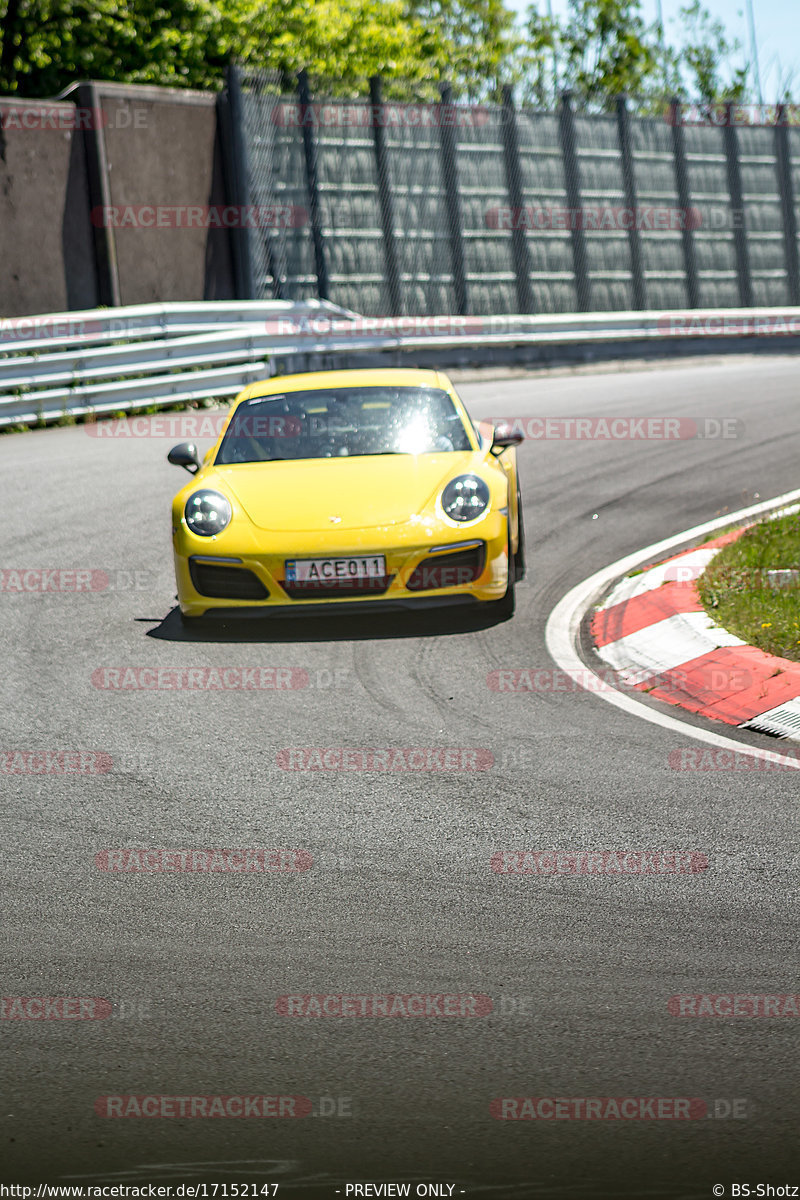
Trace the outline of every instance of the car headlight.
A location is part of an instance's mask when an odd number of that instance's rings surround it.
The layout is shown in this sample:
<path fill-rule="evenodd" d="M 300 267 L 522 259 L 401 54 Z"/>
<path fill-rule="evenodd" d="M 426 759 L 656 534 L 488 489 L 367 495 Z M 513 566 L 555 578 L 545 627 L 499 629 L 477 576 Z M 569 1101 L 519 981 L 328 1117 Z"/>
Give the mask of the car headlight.
<path fill-rule="evenodd" d="M 474 475 L 461 475 L 450 481 L 442 492 L 441 501 L 444 513 L 452 520 L 462 522 L 472 521 L 480 517 L 488 506 L 490 497 L 489 488 L 482 479 Z"/>
<path fill-rule="evenodd" d="M 197 535 L 208 537 L 221 533 L 231 521 L 232 511 L 229 501 L 220 493 L 210 490 L 202 490 L 194 493 L 187 500 L 184 512 L 186 522 L 190 530 Z"/>

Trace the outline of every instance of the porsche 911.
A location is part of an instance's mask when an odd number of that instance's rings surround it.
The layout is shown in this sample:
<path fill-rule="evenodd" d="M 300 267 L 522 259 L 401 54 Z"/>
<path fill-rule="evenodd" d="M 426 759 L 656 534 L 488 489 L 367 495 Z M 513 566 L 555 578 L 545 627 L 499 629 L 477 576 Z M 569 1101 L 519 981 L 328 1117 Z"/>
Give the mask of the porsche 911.
<path fill-rule="evenodd" d="M 431 370 L 385 369 L 318 372 L 274 377 L 249 385 L 235 400 L 217 441 L 201 460 L 193 443 L 180 443 L 167 458 L 194 476 L 174 499 L 172 528 L 179 607 L 183 621 L 373 609 L 482 604 L 500 619 L 514 614 L 515 584 L 524 574 L 524 534 L 515 449 L 523 436 L 504 427 L 476 427 L 446 374 Z"/>

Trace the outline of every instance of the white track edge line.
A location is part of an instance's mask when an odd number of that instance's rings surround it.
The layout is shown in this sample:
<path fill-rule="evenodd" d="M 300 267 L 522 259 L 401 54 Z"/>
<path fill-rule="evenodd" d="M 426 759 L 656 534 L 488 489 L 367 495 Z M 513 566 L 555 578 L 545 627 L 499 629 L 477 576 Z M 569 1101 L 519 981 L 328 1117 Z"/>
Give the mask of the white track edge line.
<path fill-rule="evenodd" d="M 601 679 L 581 658 L 576 649 L 581 624 L 589 607 L 610 583 L 641 564 L 689 541 L 753 516 L 757 516 L 800 500 L 800 488 L 756 505 L 723 516 L 662 540 L 610 564 L 571 589 L 552 610 L 547 622 L 545 634 L 547 650 L 554 661 L 565 672 L 588 672 L 601 684 Z M 800 760 L 759 748 L 693 725 L 651 708 L 621 692 L 599 689 L 590 689 L 592 694 L 639 718 L 679 734 L 712 745 L 800 770 Z"/>

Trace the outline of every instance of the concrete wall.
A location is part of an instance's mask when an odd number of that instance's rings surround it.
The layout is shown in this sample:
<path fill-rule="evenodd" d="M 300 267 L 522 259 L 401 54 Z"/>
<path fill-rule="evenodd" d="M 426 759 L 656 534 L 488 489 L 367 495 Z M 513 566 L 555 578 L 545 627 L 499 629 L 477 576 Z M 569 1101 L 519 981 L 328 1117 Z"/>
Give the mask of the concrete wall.
<path fill-rule="evenodd" d="M 202 227 L 198 215 L 187 218 L 175 209 L 225 207 L 225 193 L 214 95 L 180 89 L 100 84 L 95 89 L 103 116 L 102 124 L 108 175 L 108 201 L 120 224 L 110 230 L 115 244 L 121 304 L 168 301 L 234 298 L 228 230 L 212 226 Z M 163 227 L 133 226 L 129 218 L 149 222 L 151 209 L 160 210 Z"/>
<path fill-rule="evenodd" d="M 515 312 L 520 282 L 528 285 L 533 312 L 630 309 L 640 300 L 650 309 L 688 305 L 693 284 L 701 306 L 736 306 L 749 287 L 755 305 L 785 305 L 800 293 L 796 224 L 800 224 L 800 130 L 787 133 L 789 172 L 783 172 L 784 146 L 771 127 L 738 128 L 733 142 L 719 126 L 684 127 L 685 180 L 668 121 L 630 116 L 630 164 L 640 210 L 656 214 L 635 242 L 623 227 L 587 225 L 578 239 L 564 222 L 571 206 L 606 215 L 625 209 L 626 180 L 617 118 L 575 114 L 572 135 L 557 115 L 522 110 L 516 119 L 521 212 L 529 223 L 512 233 L 505 114 L 495 105 L 459 109 L 447 186 L 438 108 L 390 104 L 383 141 L 393 235 L 385 238 L 371 110 L 366 101 L 317 101 L 312 109 L 319 208 L 312 204 L 297 96 L 277 96 L 246 75 L 238 111 L 243 142 L 237 170 L 248 175 L 249 188 L 225 179 L 225 167 L 234 159 L 227 121 L 221 127 L 216 95 L 187 90 L 111 84 L 76 84 L 60 103 L 0 101 L 0 318 L 118 304 L 237 298 L 234 250 L 244 288 L 248 254 L 254 297 L 306 298 L 318 293 L 317 259 L 328 272 L 330 300 L 366 314 L 456 312 L 459 239 L 469 313 Z M 257 207 L 259 225 L 236 232 L 206 217 L 210 209 L 220 215 L 234 200 Z M 316 254 L 310 220 L 319 211 Z M 686 234 L 671 219 L 691 219 Z M 686 182 L 688 213 L 678 206 Z"/>
<path fill-rule="evenodd" d="M 130 216 L 140 205 L 162 211 L 185 206 L 225 206 L 225 192 L 215 96 L 186 90 L 98 83 L 90 94 L 86 86 L 72 88 L 63 102 L 0 100 L 0 317 L 82 309 L 115 302 L 105 292 L 111 274 L 120 304 L 169 301 L 235 298 L 229 231 L 220 227 L 131 227 Z M 113 217 L 99 215 L 103 208 L 119 210 Z"/>
<path fill-rule="evenodd" d="M 75 126 L 75 107 L 72 103 L 24 102 L 1 99 L 0 104 L 0 315 L 6 317 L 95 306 L 97 298 L 84 136 Z"/>

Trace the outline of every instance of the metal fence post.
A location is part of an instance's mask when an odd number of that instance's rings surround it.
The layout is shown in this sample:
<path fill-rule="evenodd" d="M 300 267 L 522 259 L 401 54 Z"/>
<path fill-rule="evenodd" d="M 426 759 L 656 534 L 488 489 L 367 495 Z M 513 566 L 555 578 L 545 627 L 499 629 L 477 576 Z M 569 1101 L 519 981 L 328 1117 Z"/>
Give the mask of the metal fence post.
<path fill-rule="evenodd" d="M 788 132 L 788 123 L 785 105 L 779 104 L 775 132 L 776 170 L 781 206 L 789 304 L 795 306 L 800 304 L 800 263 L 798 259 L 797 225 L 792 177 L 792 163 Z"/>
<path fill-rule="evenodd" d="M 753 303 L 753 296 L 742 192 L 737 133 L 732 114 L 734 105 L 728 101 L 725 106 L 726 115 L 723 131 L 731 209 L 733 217 L 733 232 L 740 303 L 742 307 L 751 307 Z"/>
<path fill-rule="evenodd" d="M 620 149 L 624 191 L 626 207 L 631 215 L 628 236 L 630 250 L 633 305 L 636 310 L 644 310 L 647 306 L 641 247 L 641 241 L 637 224 L 637 199 L 634 162 L 630 136 L 630 122 L 626 95 L 619 95 L 617 99 L 616 107 L 618 135 Z"/>
<path fill-rule="evenodd" d="M 441 89 L 441 99 L 438 106 L 442 156 L 442 170 L 451 254 L 455 307 L 458 315 L 466 315 L 468 311 L 468 298 L 464 254 L 462 216 L 461 211 L 454 125 L 454 109 L 452 103 L 452 90 L 450 84 L 442 84 Z"/>
<path fill-rule="evenodd" d="M 511 232 L 517 299 L 517 312 L 522 313 L 533 313 L 534 305 L 530 279 L 531 264 L 525 227 L 520 218 L 524 208 L 524 203 L 516 115 L 511 86 L 505 85 L 503 89 L 502 121 L 504 158 L 507 190 L 512 217 Z"/>
<path fill-rule="evenodd" d="M 106 215 L 111 206 L 111 195 L 105 138 L 97 86 L 93 83 L 80 84 L 77 90 L 78 104 L 84 115 L 87 111 L 93 118 L 82 124 L 87 166 L 87 176 L 90 210 L 99 210 L 99 221 L 92 221 L 95 258 L 98 304 L 105 306 L 119 306 L 121 302 L 120 286 L 114 229 L 106 221 Z"/>
<path fill-rule="evenodd" d="M 391 312 L 395 315 L 401 314 L 402 302 L 395 230 L 395 220 L 385 132 L 385 119 L 380 76 L 375 75 L 369 80 L 372 125 L 377 184 L 383 236 L 386 278 Z"/>
<path fill-rule="evenodd" d="M 311 232 L 314 254 L 318 299 L 329 300 L 329 281 L 322 228 L 318 172 L 317 147 L 314 118 L 307 73 L 304 68 L 297 75 L 300 120 L 302 129 Z"/>
<path fill-rule="evenodd" d="M 585 238 L 582 223 L 582 211 L 580 177 L 576 149 L 575 127 L 570 92 L 566 91 L 562 93 L 559 115 L 559 127 L 565 182 L 565 190 L 570 218 L 571 241 L 578 311 L 589 311 L 589 277 Z"/>
<path fill-rule="evenodd" d="M 670 122 L 672 129 L 673 158 L 678 202 L 682 218 L 681 230 L 688 308 L 699 308 L 699 282 L 696 253 L 693 234 L 688 217 L 691 205 L 691 198 L 682 114 L 682 106 L 679 99 L 673 97 L 670 107 Z"/>
<path fill-rule="evenodd" d="M 230 63 L 225 72 L 225 90 L 217 98 L 217 109 L 221 125 L 226 197 L 227 203 L 238 208 L 241 214 L 251 204 L 247 147 L 247 141 L 244 135 L 244 116 L 240 67 Z M 254 285 L 250 233 L 245 222 L 230 230 L 234 279 L 237 298 L 246 300 L 258 298 Z"/>

